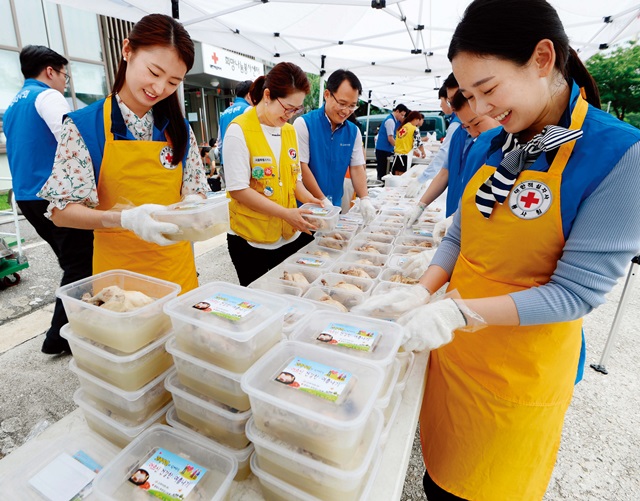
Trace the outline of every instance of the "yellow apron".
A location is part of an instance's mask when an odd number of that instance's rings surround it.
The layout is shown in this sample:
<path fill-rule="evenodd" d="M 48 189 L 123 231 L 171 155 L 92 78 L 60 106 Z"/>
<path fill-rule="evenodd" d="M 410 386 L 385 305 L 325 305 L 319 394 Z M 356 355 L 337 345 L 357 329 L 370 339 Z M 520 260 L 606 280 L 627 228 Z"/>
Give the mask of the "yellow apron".
<path fill-rule="evenodd" d="M 472 500 L 538 500 L 543 498 L 555 463 L 565 413 L 571 400 L 581 344 L 581 320 L 541 325 L 509 327 L 491 326 L 473 333 L 456 331 L 453 342 L 431 353 L 420 420 L 423 455 L 430 476 L 439 486 L 457 496 Z M 576 141 L 561 146 L 548 172 L 525 170 L 519 176 L 510 195 L 503 205 L 497 205 L 489 219 L 484 218 L 475 205 L 475 194 L 482 183 L 496 170 L 485 164 L 469 182 L 461 201 L 461 249 L 448 290 L 457 289 L 463 299 L 498 296 L 539 286 L 548 282 L 562 254 L 564 243 L 560 205 L 560 189 L 562 174 Z M 580 129 L 587 111 L 587 103 L 580 97 L 572 115 L 571 129 Z"/>
<path fill-rule="evenodd" d="M 167 205 L 181 201 L 182 164 L 170 169 L 164 167 L 160 161 L 161 152 L 169 143 L 164 141 L 115 140 L 111 128 L 111 96 L 104 102 L 105 147 L 97 186 L 100 210 L 108 210 L 118 203 L 127 200 L 137 206 L 148 203 Z M 113 269 L 124 269 L 180 284 L 184 293 L 198 286 L 193 250 L 190 242 L 180 242 L 167 246 L 162 246 L 142 240 L 131 231 L 117 228 L 94 230 L 93 270 L 94 274 Z"/>

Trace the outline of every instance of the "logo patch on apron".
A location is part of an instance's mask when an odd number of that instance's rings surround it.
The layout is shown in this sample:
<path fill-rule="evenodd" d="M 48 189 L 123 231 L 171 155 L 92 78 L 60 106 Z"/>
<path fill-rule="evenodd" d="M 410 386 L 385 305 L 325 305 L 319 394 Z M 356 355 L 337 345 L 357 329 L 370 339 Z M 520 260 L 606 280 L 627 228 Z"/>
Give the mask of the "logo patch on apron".
<path fill-rule="evenodd" d="M 160 155 L 160 161 L 163 167 L 167 169 L 172 170 L 178 166 L 172 164 L 173 156 L 173 150 L 170 146 L 166 146 L 161 149 Z"/>
<path fill-rule="evenodd" d="M 274 193 L 274 191 L 272 187 L 268 186 L 267 185 L 264 189 L 264 193 L 267 197 L 271 197 Z"/>
<path fill-rule="evenodd" d="M 264 169 L 261 167 L 254 167 L 252 170 L 252 177 L 255 179 L 262 179 L 264 176 Z"/>
<path fill-rule="evenodd" d="M 526 181 L 515 186 L 509 196 L 509 206 L 512 212 L 518 217 L 522 219 L 534 219 L 541 216 L 547 212 L 552 202 L 552 196 L 549 187 L 540 181 Z"/>
<path fill-rule="evenodd" d="M 296 149 L 292 148 L 291 147 L 288 151 L 288 153 L 291 159 L 294 160 L 297 158 L 297 153 Z"/>

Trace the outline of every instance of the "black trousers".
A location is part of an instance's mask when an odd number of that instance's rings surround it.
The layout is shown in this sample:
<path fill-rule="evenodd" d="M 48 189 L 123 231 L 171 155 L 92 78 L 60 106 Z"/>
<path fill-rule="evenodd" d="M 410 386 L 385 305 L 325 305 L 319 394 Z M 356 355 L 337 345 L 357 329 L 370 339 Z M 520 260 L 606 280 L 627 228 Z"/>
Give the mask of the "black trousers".
<path fill-rule="evenodd" d="M 392 169 L 391 169 L 393 173 L 398 172 L 406 172 L 407 170 L 408 159 L 408 155 L 395 155 L 392 165 Z"/>
<path fill-rule="evenodd" d="M 387 174 L 387 159 L 395 153 L 376 149 L 375 152 L 376 156 L 377 168 L 377 179 L 381 180 L 383 176 Z"/>
<path fill-rule="evenodd" d="M 60 285 L 65 285 L 92 275 L 93 237 L 93 231 L 57 227 L 44 215 L 49 202 L 42 200 L 34 201 L 16 201 L 24 216 L 34 228 L 39 236 L 51 246 L 63 271 L 63 275 Z M 50 328 L 45 335 L 50 343 L 58 344 L 62 339 L 59 334 L 60 328 L 68 322 L 61 300 L 57 298 Z"/>
<path fill-rule="evenodd" d="M 240 285 L 244 286 L 248 285 L 279 264 L 284 260 L 312 241 L 314 237 L 302 232 L 296 240 L 277 249 L 262 249 L 251 246 L 246 240 L 239 236 L 227 234 L 228 250 L 233 264 L 237 273 Z"/>
<path fill-rule="evenodd" d="M 428 501 L 465 501 L 464 499 L 456 496 L 443 489 L 435 483 L 429 475 L 428 471 L 425 471 L 425 474 L 423 478 L 423 485 Z"/>

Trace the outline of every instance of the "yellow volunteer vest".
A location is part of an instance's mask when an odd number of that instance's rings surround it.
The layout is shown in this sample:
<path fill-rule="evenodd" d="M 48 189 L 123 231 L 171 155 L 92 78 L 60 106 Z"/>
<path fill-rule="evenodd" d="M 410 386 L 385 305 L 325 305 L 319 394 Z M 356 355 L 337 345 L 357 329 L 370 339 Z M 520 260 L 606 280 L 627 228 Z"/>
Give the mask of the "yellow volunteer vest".
<path fill-rule="evenodd" d="M 99 201 L 98 210 L 109 210 L 117 204 L 130 202 L 137 206 L 149 203 L 167 205 L 181 201 L 182 164 L 169 169 L 161 165 L 160 156 L 169 142 L 130 140 L 115 140 L 111 131 L 111 95 L 104 102 L 105 147 L 97 186 Z M 93 274 L 113 269 L 125 269 L 180 284 L 184 293 L 198 286 L 193 250 L 190 242 L 180 242 L 167 246 L 162 246 L 142 240 L 132 232 L 121 228 L 94 230 Z"/>
<path fill-rule="evenodd" d="M 509 327 L 491 326 L 473 333 L 456 331 L 453 342 L 431 353 L 426 385 L 420 419 L 423 456 L 430 475 L 439 486 L 457 496 L 475 501 L 538 500 L 543 498 L 554 466 L 560 442 L 564 416 L 572 396 L 581 343 L 581 320 L 542 325 Z M 495 207 L 489 220 L 484 218 L 475 205 L 475 194 L 482 183 L 496 170 L 485 164 L 469 182 L 462 198 L 461 250 L 448 290 L 457 289 L 464 299 L 502 295 L 542 285 L 548 282 L 562 254 L 564 243 L 560 206 L 560 187 L 563 172 L 576 141 L 561 146 L 548 172 L 524 170 L 504 204 Z M 571 129 L 580 129 L 587 111 L 588 104 L 580 97 L 572 115 Z"/>
<path fill-rule="evenodd" d="M 415 126 L 409 122 L 401 127 L 396 134 L 396 142 L 394 150 L 395 153 L 405 155 L 409 154 L 413 150 L 414 134 L 415 129 L 416 131 L 416 126 Z"/>
<path fill-rule="evenodd" d="M 249 152 L 251 171 L 250 187 L 270 200 L 286 208 L 297 208 L 295 193 L 296 182 L 300 169 L 295 129 L 288 123 L 281 128 L 281 155 L 278 163 L 265 137 L 258 118 L 256 108 L 249 111 L 235 118 L 231 123 L 237 123 L 242 129 Z M 288 223 L 282 219 L 258 212 L 235 200 L 227 193 L 229 201 L 230 226 L 233 232 L 250 242 L 263 243 L 274 243 L 282 237 L 287 240 L 295 234 L 296 230 Z"/>

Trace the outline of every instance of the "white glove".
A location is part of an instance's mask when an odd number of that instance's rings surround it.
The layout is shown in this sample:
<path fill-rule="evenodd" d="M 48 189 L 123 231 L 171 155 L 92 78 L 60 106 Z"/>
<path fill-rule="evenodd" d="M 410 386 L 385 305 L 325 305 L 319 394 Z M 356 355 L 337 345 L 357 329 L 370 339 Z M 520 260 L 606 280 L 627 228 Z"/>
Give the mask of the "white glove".
<path fill-rule="evenodd" d="M 433 238 L 435 243 L 439 244 L 442 240 L 446 234 L 453 221 L 453 215 L 435 224 L 433 231 Z"/>
<path fill-rule="evenodd" d="M 326 197 L 322 199 L 322 204 L 324 208 L 329 208 L 333 207 L 332 201 L 328 198 Z"/>
<path fill-rule="evenodd" d="M 420 202 L 420 203 L 405 215 L 403 223 L 404 223 L 405 227 L 411 227 L 422 214 L 426 206 L 425 204 Z"/>
<path fill-rule="evenodd" d="M 453 337 L 453 331 L 466 325 L 466 319 L 454 300 L 450 298 L 433 302 L 410 311 L 396 321 L 404 327 L 404 335 L 405 339 L 403 345 L 405 351 L 415 351 L 432 350 L 450 342 Z"/>
<path fill-rule="evenodd" d="M 408 185 L 405 193 L 405 197 L 410 198 L 416 197 L 420 193 L 423 188 L 423 183 L 419 179 L 419 175 L 418 178 L 412 179 L 411 180 Z"/>
<path fill-rule="evenodd" d="M 427 270 L 436 252 L 436 249 L 429 249 L 417 254 L 414 254 L 405 261 L 401 266 L 406 275 L 420 276 Z"/>
<path fill-rule="evenodd" d="M 182 202 L 191 203 L 201 202 L 206 199 L 202 195 L 196 194 L 188 194 L 183 198 Z"/>
<path fill-rule="evenodd" d="M 350 312 L 366 316 L 371 315 L 387 317 L 396 317 L 403 314 L 408 311 L 425 304 L 430 299 L 430 294 L 425 288 L 420 285 L 414 285 L 410 287 L 398 287 L 387 292 L 389 293 L 372 296 L 360 304 L 353 307 Z"/>
<path fill-rule="evenodd" d="M 360 205 L 359 209 L 364 221 L 364 225 L 368 225 L 376 216 L 376 211 L 371 201 L 368 196 L 360 199 Z"/>
<path fill-rule="evenodd" d="M 152 213 L 166 209 L 165 206 L 157 204 L 145 204 L 134 208 L 121 211 L 121 227 L 132 231 L 143 240 L 165 246 L 176 243 L 163 236 L 163 234 L 176 234 L 179 230 L 177 225 L 171 223 L 155 221 L 152 217 Z"/>

